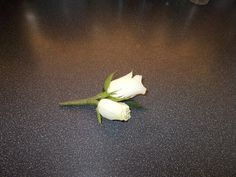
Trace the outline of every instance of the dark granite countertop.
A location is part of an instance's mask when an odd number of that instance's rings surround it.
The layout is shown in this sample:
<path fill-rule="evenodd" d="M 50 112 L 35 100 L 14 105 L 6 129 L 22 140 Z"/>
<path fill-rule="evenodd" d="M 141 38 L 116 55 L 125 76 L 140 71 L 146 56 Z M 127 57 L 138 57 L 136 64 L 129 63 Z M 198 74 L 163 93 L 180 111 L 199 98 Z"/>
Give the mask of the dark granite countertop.
<path fill-rule="evenodd" d="M 0 177 L 7 177 L 114 177 L 146 177 L 150 176 L 173 177 L 236 177 L 236 126 L 236 4 L 235 0 L 213 0 L 206 6 L 197 6 L 188 1 L 117 0 L 113 1 L 105 0 L 97 1 L 85 0 L 75 1 L 57 0 L 11 1 L 4 0 L 0 2 L 0 149 Z M 131 71 L 144 76 L 144 84 L 148 89 L 148 95 L 134 98 L 146 108 L 132 111 L 132 117 L 128 123 L 104 120 L 102 127 L 97 123 L 95 107 L 71 108 L 60 108 L 57 102 L 91 96 L 101 91 L 104 79 L 111 72 L 118 71 L 117 78 Z"/>

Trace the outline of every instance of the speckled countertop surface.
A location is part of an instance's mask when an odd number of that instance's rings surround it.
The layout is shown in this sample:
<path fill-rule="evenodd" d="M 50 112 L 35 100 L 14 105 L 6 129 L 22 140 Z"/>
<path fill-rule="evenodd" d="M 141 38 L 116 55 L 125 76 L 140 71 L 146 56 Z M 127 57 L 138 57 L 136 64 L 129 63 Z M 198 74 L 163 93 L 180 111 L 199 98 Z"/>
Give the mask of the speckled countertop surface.
<path fill-rule="evenodd" d="M 137 177 L 152 176 L 181 177 L 185 176 L 210 177 L 236 177 L 236 140 L 235 135 L 236 101 L 236 5 L 234 0 L 221 1 L 213 0 L 206 6 L 196 6 L 187 1 L 160 1 L 142 0 L 92 1 L 88 0 L 70 1 L 11 1 L 2 0 L 0 6 L 0 155 L 0 177 L 7 177 L 106 177 Z M 105 77 L 116 69 L 119 77 L 133 70 L 135 74 L 142 74 L 149 93 L 145 96 L 135 98 L 145 106 L 145 110 L 133 110 L 131 119 L 128 123 L 104 121 L 102 127 L 97 124 L 95 109 L 91 107 L 65 109 L 58 107 L 58 102 L 66 100 L 91 96 L 100 91 Z"/>

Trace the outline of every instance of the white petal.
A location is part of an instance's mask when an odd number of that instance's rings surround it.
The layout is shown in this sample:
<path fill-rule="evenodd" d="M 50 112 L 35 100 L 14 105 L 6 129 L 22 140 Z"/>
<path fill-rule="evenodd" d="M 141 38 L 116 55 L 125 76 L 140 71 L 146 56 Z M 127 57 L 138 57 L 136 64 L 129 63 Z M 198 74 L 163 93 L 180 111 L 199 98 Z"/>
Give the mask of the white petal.
<path fill-rule="evenodd" d="M 127 78 L 125 79 L 129 78 L 132 78 L 133 74 L 133 71 L 131 71 L 131 72 L 120 78 Z"/>
<path fill-rule="evenodd" d="M 147 89 L 143 86 L 141 90 L 140 89 L 140 94 L 145 94 Z"/>
<path fill-rule="evenodd" d="M 141 83 L 142 83 L 142 76 L 140 75 L 136 75 L 132 78 Z"/>
<path fill-rule="evenodd" d="M 129 73 L 124 76 L 114 80 L 111 82 L 114 82 L 122 80 L 131 79 L 133 75 L 133 73 L 131 72 Z"/>

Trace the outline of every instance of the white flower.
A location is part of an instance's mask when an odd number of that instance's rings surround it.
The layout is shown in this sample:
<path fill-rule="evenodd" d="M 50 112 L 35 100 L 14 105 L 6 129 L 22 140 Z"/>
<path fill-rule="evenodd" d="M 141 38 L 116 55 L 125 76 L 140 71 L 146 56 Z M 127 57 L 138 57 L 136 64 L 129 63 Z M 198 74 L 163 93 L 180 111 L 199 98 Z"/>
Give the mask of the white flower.
<path fill-rule="evenodd" d="M 111 82 L 107 90 L 108 93 L 112 93 L 111 96 L 117 98 L 131 98 L 139 94 L 145 94 L 146 92 L 146 88 L 143 86 L 142 81 L 142 76 L 140 75 L 136 75 L 133 77 L 132 78 L 133 74 L 131 71 L 130 73 L 122 77 L 112 81 Z"/>
<path fill-rule="evenodd" d="M 115 120 L 126 121 L 131 118 L 130 114 L 130 110 L 128 105 L 124 103 L 118 102 L 113 101 L 109 99 L 101 99 L 98 104 L 97 109 L 100 114 L 105 118 L 109 119 L 110 120 Z"/>

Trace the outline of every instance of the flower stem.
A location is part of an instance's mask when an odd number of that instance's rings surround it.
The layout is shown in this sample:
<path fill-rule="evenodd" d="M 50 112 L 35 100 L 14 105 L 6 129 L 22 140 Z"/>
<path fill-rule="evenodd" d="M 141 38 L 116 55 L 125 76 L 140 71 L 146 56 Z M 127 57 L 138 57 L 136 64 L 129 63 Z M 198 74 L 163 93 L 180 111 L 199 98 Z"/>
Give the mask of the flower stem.
<path fill-rule="evenodd" d="M 63 102 L 58 104 L 61 106 L 74 106 L 89 105 L 97 105 L 100 99 L 108 97 L 108 94 L 106 92 L 102 92 L 100 93 L 95 96 L 89 98 L 77 100 Z"/>
<path fill-rule="evenodd" d="M 97 105 L 98 103 L 99 102 L 95 99 L 89 98 L 85 99 L 83 99 L 70 101 L 59 103 L 60 106 L 74 106 L 89 105 Z"/>

